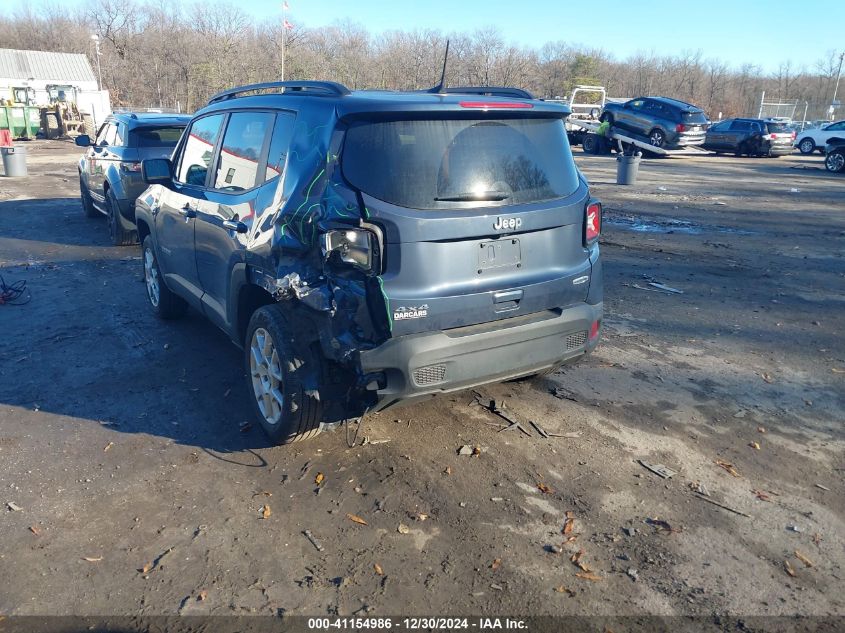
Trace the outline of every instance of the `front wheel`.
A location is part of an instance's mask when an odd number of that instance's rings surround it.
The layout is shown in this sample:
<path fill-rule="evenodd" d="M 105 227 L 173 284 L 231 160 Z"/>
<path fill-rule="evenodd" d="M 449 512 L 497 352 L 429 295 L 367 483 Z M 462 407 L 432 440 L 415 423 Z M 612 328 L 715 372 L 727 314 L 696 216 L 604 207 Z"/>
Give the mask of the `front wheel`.
<path fill-rule="evenodd" d="M 805 155 L 810 154 L 814 151 L 816 147 L 814 141 L 810 138 L 806 138 L 801 140 L 798 146 L 800 153 Z"/>
<path fill-rule="evenodd" d="M 99 213 L 93 204 L 88 188 L 80 174 L 80 194 L 84 215 L 89 218 L 93 218 L 99 216 Z"/>
<path fill-rule="evenodd" d="M 825 166 L 828 171 L 834 173 L 839 173 L 845 171 L 845 152 L 839 151 L 833 151 L 828 154 L 825 159 Z"/>
<path fill-rule="evenodd" d="M 187 307 L 186 302 L 167 288 L 159 267 L 152 239 L 149 235 L 144 239 L 142 247 L 142 258 L 144 269 L 144 278 L 148 299 L 153 311 L 159 318 L 167 320 L 179 318 L 185 314 Z"/>
<path fill-rule="evenodd" d="M 271 441 L 277 444 L 285 444 L 311 438 L 320 433 L 322 408 L 319 394 L 320 378 L 319 360 L 314 352 L 307 344 L 297 343 L 297 337 L 289 320 L 280 305 L 269 305 L 260 308 L 252 315 L 247 330 L 244 348 L 245 365 L 248 387 L 252 394 L 252 408 L 261 426 Z"/>

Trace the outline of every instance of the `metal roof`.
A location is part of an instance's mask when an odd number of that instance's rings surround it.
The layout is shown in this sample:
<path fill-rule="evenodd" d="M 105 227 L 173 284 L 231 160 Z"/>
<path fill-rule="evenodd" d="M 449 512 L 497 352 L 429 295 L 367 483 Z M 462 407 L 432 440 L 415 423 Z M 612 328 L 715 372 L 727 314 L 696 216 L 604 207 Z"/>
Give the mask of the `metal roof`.
<path fill-rule="evenodd" d="M 0 78 L 5 78 L 21 80 L 46 80 L 58 83 L 89 82 L 96 82 L 96 77 L 85 54 L 49 52 L 8 49 L 0 49 Z"/>

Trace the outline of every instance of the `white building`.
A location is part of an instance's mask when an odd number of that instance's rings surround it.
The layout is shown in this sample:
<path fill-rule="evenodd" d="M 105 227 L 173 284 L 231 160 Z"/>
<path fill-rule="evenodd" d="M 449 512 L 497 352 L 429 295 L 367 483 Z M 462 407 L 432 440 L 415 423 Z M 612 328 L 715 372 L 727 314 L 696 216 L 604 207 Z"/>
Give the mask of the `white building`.
<path fill-rule="evenodd" d="M 0 49 L 0 98 L 17 104 L 45 106 L 57 100 L 75 101 L 80 111 L 92 114 L 98 127 L 111 111 L 109 93 L 98 89 L 97 79 L 86 56 L 81 54 L 5 49 Z"/>

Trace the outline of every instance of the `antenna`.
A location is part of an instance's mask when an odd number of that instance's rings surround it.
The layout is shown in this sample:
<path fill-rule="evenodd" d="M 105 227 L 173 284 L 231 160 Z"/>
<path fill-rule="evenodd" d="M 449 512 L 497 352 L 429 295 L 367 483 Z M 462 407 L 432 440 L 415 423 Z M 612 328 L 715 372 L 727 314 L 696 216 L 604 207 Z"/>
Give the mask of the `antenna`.
<path fill-rule="evenodd" d="M 445 80 L 449 50 L 450 41 L 447 38 L 446 48 L 444 57 L 443 66 L 441 77 L 439 84 L 433 88 L 428 91 L 431 93 L 435 93 L 439 94 L 444 92 L 445 84 Z"/>

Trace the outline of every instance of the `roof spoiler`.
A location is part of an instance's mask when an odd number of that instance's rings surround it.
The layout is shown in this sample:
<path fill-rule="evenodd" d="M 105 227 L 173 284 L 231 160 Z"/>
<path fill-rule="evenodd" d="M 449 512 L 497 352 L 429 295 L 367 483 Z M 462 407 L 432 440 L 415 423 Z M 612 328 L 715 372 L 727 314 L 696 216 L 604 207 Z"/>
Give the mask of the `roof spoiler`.
<path fill-rule="evenodd" d="M 478 86 L 471 86 L 467 87 L 454 87 L 446 88 L 442 91 L 448 94 L 465 94 L 487 96 L 507 97 L 534 100 L 536 98 L 529 92 L 523 89 L 512 87 Z"/>
<path fill-rule="evenodd" d="M 279 94 L 291 93 L 300 94 L 309 94 L 313 96 L 333 96 L 342 97 L 350 94 L 349 88 L 339 83 L 328 81 L 281 81 L 277 82 L 266 82 L 247 85 L 223 91 L 210 98 L 208 105 L 233 98 L 246 93 L 261 90 L 275 90 Z"/>

